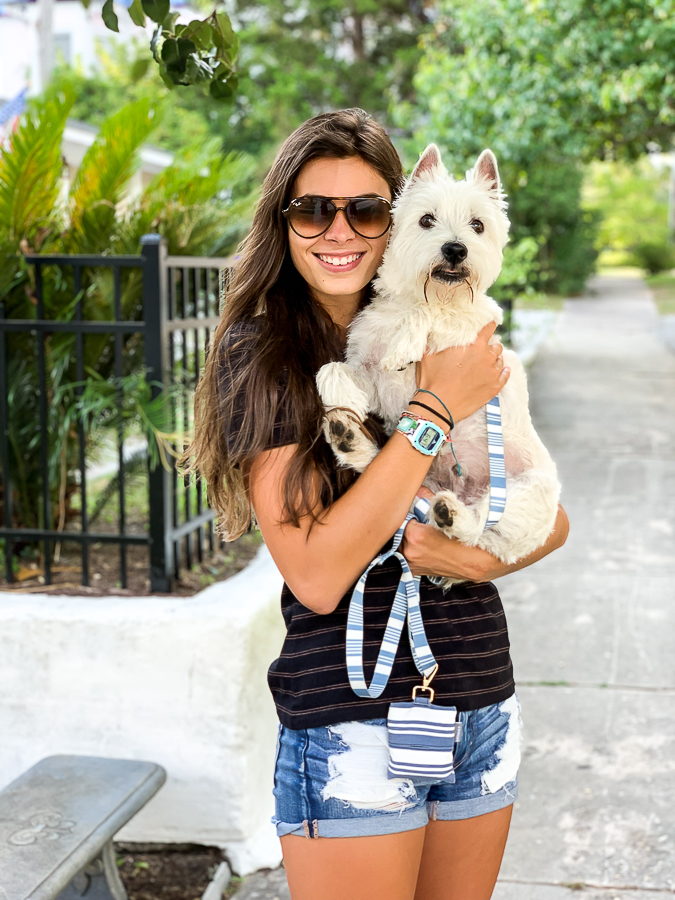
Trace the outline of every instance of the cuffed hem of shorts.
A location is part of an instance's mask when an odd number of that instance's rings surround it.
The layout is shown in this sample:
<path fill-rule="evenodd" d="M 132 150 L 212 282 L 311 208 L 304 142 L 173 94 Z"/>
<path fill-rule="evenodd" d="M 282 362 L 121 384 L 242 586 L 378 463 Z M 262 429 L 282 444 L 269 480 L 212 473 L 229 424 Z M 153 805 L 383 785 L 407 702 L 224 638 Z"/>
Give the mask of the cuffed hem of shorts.
<path fill-rule="evenodd" d="M 303 823 L 292 823 L 276 822 L 277 836 L 282 837 L 290 834 L 310 838 L 330 838 L 372 836 L 399 833 L 424 827 L 428 824 L 429 818 L 425 808 L 418 808 L 406 812 L 385 814 L 381 815 L 308 821 Z"/>
<path fill-rule="evenodd" d="M 430 820 L 447 821 L 452 821 L 472 818 L 504 808 L 514 803 L 518 796 L 518 781 L 508 783 L 497 792 L 483 795 L 465 800 L 449 801 L 432 801 L 427 803 L 428 812 Z"/>

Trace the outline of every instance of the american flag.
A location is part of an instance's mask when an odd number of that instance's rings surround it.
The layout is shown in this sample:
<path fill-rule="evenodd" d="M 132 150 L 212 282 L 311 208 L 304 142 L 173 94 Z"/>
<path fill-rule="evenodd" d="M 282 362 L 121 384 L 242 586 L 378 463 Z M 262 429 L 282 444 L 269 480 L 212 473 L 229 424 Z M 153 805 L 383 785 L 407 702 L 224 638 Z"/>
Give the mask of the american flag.
<path fill-rule="evenodd" d="M 27 88 L 23 88 L 15 97 L 4 104 L 0 109 L 0 126 L 4 125 L 13 118 L 20 115 L 24 111 L 26 102 Z"/>

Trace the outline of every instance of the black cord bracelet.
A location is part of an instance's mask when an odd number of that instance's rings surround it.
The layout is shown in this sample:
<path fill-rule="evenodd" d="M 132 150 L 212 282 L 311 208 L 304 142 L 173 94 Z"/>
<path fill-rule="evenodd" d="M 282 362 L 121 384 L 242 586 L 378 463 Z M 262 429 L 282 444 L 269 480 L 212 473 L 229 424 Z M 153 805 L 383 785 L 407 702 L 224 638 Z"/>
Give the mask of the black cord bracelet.
<path fill-rule="evenodd" d="M 419 401 L 411 400 L 408 405 L 410 406 L 415 405 L 420 407 L 430 412 L 443 421 L 447 424 L 450 429 L 452 429 L 453 425 L 443 414 L 439 413 L 434 409 L 427 405 Z"/>

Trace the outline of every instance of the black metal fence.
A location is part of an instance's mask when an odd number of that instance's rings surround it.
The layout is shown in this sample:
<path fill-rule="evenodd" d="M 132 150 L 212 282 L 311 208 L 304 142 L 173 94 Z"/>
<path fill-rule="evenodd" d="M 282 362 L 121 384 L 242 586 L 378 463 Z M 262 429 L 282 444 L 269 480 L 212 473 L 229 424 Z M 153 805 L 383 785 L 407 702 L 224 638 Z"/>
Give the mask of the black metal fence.
<path fill-rule="evenodd" d="M 73 435 L 68 436 L 77 443 L 75 482 L 79 491 L 79 515 L 64 528 L 54 527 L 53 487 L 50 483 L 50 380 L 48 342 L 59 332 L 74 337 L 74 392 L 81 399 L 89 373 L 85 369 L 85 342 L 101 335 L 114 382 L 121 385 L 130 348 L 143 369 L 153 398 L 175 385 L 182 388 L 169 394 L 171 432 L 187 431 L 191 423 L 190 398 L 204 362 L 211 334 L 219 319 L 220 280 L 232 261 L 225 258 L 168 257 L 164 240 L 157 235 L 147 235 L 142 239 L 140 256 L 27 255 L 27 260 L 34 269 L 34 319 L 9 318 L 0 303 L 0 458 L 3 518 L 0 529 L 6 581 L 14 581 L 16 546 L 40 545 L 44 583 L 53 583 L 53 552 L 64 543 L 78 544 L 82 586 L 90 583 L 90 549 L 105 544 L 119 546 L 119 586 L 127 587 L 127 556 L 130 547 L 148 547 L 151 591 L 169 592 L 183 565 L 189 567 L 215 546 L 214 514 L 206 504 L 203 487 L 177 475 L 174 455 L 165 455 L 165 464 L 147 465 L 147 527 L 133 532 L 128 526 L 129 514 L 126 481 L 127 460 L 123 427 L 118 427 L 116 445 L 117 531 L 92 530 L 89 523 L 88 480 L 88 440 L 82 416 L 77 417 Z M 15 468 L 21 461 L 20 451 L 10 445 L 10 416 L 12 412 L 11 355 L 18 350 L 10 335 L 31 336 L 36 368 L 38 441 L 31 445 L 39 456 L 39 510 L 36 528 L 17 523 L 13 508 Z M 72 286 L 72 315 L 67 322 L 47 317 L 44 286 L 46 267 L 56 267 Z M 84 315 L 83 291 L 101 271 L 111 288 L 110 318 L 92 320 Z M 124 315 L 122 306 L 123 286 L 129 283 L 130 269 L 142 278 L 140 317 Z M 169 433 L 167 443 L 176 453 L 182 450 L 175 433 Z"/>

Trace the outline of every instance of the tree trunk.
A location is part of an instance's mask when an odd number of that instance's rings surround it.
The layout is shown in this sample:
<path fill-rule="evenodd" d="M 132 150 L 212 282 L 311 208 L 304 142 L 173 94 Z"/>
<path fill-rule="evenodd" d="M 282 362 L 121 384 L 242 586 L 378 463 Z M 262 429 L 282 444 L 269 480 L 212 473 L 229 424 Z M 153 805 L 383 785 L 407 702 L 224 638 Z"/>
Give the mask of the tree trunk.
<path fill-rule="evenodd" d="M 54 64 L 53 16 L 54 0 L 39 0 L 39 8 L 37 24 L 40 77 L 40 91 L 44 91 L 49 81 Z"/>
<path fill-rule="evenodd" d="M 355 12 L 352 14 L 354 23 L 352 35 L 352 40 L 355 59 L 361 62 L 365 60 L 364 38 L 363 23 L 363 15 Z"/>

